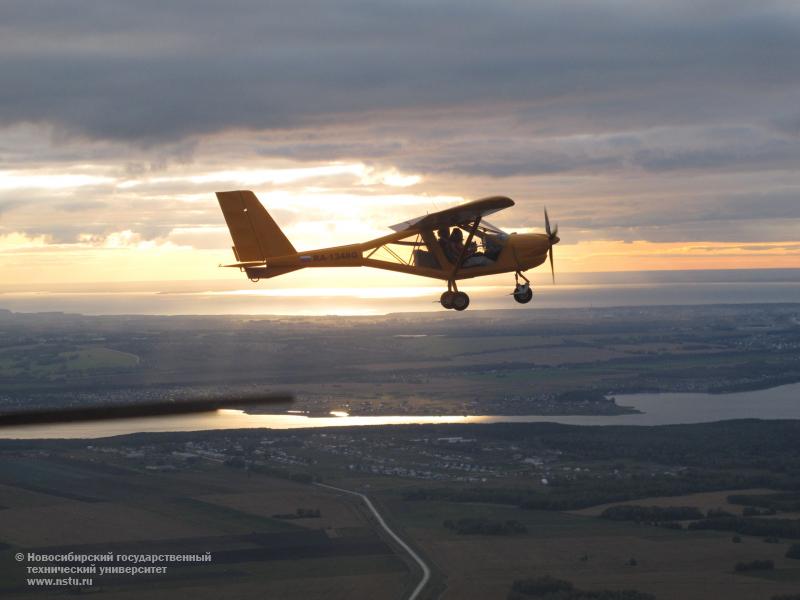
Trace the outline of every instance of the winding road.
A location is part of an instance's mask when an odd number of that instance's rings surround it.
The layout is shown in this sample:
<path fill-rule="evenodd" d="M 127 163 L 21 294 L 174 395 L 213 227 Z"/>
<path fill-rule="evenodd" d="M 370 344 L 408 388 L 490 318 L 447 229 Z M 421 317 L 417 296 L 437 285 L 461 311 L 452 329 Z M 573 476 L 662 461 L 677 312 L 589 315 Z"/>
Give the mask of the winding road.
<path fill-rule="evenodd" d="M 358 492 L 320 483 L 315 483 L 316 486 L 357 496 L 361 498 L 374 515 L 380 525 L 398 545 L 402 547 L 422 569 L 423 577 L 409 596 L 408 600 L 416 600 L 430 579 L 431 575 L 431 570 L 418 554 L 391 529 L 377 510 L 369 498 L 364 494 Z"/>

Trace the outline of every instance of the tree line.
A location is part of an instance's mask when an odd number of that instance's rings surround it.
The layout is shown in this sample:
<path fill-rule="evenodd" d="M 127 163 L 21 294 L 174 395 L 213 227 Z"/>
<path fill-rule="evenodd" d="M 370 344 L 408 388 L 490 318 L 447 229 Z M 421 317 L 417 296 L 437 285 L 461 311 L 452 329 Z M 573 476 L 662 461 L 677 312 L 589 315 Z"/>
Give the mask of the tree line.
<path fill-rule="evenodd" d="M 510 535 L 527 533 L 527 527 L 522 523 L 516 520 L 492 520 L 487 518 L 480 517 L 476 518 L 463 518 L 455 520 L 445 520 L 443 523 L 444 527 L 460 535 Z"/>
<path fill-rule="evenodd" d="M 677 521 L 702 519 L 706 516 L 696 507 L 683 506 L 671 507 L 628 505 L 618 505 L 607 508 L 601 513 L 600 517 L 605 519 L 617 521 L 631 521 L 643 523 L 657 523 L 665 521 Z"/>
<path fill-rule="evenodd" d="M 633 590 L 583 590 L 575 588 L 571 582 L 546 575 L 537 577 L 515 580 L 508 595 L 506 600 L 529 600 L 535 598 L 547 600 L 656 600 L 653 595 Z"/>
<path fill-rule="evenodd" d="M 732 531 L 743 535 L 764 536 L 792 539 L 800 539 L 800 519 L 766 519 L 729 516 L 701 520 L 692 522 L 687 526 L 691 530 L 705 530 Z"/>

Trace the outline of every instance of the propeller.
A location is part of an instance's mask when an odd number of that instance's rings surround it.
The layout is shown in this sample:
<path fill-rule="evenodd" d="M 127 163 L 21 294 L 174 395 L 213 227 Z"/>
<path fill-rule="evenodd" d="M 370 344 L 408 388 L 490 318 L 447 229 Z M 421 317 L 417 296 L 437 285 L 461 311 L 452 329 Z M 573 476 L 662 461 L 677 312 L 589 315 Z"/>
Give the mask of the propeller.
<path fill-rule="evenodd" d="M 551 231 L 549 216 L 546 207 L 544 209 L 545 227 L 549 242 L 548 255 L 551 268 L 552 281 L 555 283 L 553 250 L 553 246 L 560 241 L 557 234 L 558 232 L 558 227 L 557 223 Z"/>

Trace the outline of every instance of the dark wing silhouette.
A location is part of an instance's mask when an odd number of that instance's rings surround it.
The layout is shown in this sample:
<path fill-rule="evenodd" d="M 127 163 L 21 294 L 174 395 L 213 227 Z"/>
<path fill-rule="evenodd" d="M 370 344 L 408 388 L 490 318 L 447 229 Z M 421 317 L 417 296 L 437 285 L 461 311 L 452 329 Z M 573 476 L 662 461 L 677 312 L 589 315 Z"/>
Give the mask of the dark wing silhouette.
<path fill-rule="evenodd" d="M 0 414 L 0 427 L 36 424 L 80 422 L 119 419 L 211 412 L 224 408 L 237 408 L 254 405 L 291 403 L 293 399 L 291 395 L 258 395 L 178 401 L 116 404 L 78 407 L 16 411 Z"/>

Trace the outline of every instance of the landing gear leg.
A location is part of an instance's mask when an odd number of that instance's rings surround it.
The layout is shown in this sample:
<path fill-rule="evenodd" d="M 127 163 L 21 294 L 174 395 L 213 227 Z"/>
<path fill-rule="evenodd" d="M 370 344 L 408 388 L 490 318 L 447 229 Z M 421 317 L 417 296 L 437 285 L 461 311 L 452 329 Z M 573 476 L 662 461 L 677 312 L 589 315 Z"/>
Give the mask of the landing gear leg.
<path fill-rule="evenodd" d="M 515 288 L 513 295 L 516 302 L 523 304 L 529 303 L 533 296 L 533 291 L 530 286 L 530 281 L 519 271 L 515 273 Z M 519 282 L 520 276 L 524 280 L 524 284 Z"/>

